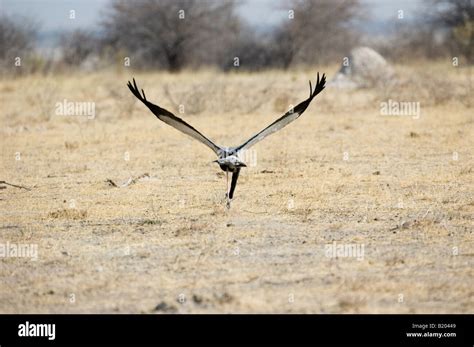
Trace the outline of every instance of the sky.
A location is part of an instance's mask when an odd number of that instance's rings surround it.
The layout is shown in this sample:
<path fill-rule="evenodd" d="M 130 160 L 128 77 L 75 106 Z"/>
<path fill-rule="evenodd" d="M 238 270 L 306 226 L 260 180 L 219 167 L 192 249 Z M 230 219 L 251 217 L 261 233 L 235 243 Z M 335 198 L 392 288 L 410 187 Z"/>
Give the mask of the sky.
<path fill-rule="evenodd" d="M 40 36 L 79 28 L 86 29 L 92 29 L 97 26 L 101 13 L 107 6 L 110 0 L 0 0 L 0 12 L 9 15 L 34 18 L 40 25 Z M 237 11 L 245 20 L 258 29 L 263 30 L 277 24 L 287 16 L 288 11 L 285 7 L 285 1 L 265 0 L 241 0 Z M 360 0 L 366 5 L 372 16 L 370 20 L 364 22 L 364 31 L 375 31 L 384 30 L 384 24 L 397 17 L 398 10 L 402 9 L 408 21 L 422 0 Z M 75 11 L 75 19 L 71 20 L 69 17 L 71 9 Z"/>

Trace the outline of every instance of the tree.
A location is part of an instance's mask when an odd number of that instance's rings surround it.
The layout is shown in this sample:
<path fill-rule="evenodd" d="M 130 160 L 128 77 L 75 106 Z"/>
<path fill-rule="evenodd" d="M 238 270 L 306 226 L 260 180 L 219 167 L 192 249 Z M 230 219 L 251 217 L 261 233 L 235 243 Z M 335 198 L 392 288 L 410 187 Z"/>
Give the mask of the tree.
<path fill-rule="evenodd" d="M 449 44 L 454 55 L 459 54 L 464 56 L 470 64 L 474 63 L 474 0 L 435 0 L 434 2 L 432 1 L 426 1 L 427 5 L 431 5 L 433 10 L 429 20 L 434 27 L 441 27 L 447 29 L 449 33 Z"/>
<path fill-rule="evenodd" d="M 74 66 L 78 66 L 88 58 L 91 54 L 98 53 L 99 47 L 98 49 L 99 44 L 98 40 L 91 32 L 79 29 L 71 32 L 61 34 L 59 42 L 63 56 L 62 61 L 68 65 Z"/>
<path fill-rule="evenodd" d="M 14 59 L 19 56 L 22 60 L 30 55 L 33 50 L 37 29 L 37 25 L 33 22 L 24 18 L 16 20 L 5 15 L 0 15 L 0 62 L 4 69 L 8 69 L 13 67 L 15 62 Z"/>
<path fill-rule="evenodd" d="M 234 2 L 230 0 L 215 1 L 209 0 L 162 0 L 158 1 L 148 0 L 132 2 L 121 0 L 116 0 L 112 5 L 103 24 L 105 39 L 105 43 L 113 47 L 118 51 L 125 51 L 141 68 L 152 67 L 166 68 L 173 71 L 177 71 L 187 65 L 212 65 L 225 58 L 226 45 L 231 41 L 239 27 L 238 17 L 234 13 Z"/>
<path fill-rule="evenodd" d="M 362 17 L 362 7 L 359 0 L 320 0 L 316 1 L 302 0 L 293 0 L 288 8 L 288 20 L 275 32 L 275 42 L 280 48 L 273 54 L 277 54 L 283 67 L 287 68 L 292 64 L 301 64 L 328 63 L 333 59 L 337 59 L 350 49 L 352 45 L 357 44 L 357 35 L 354 30 L 353 25 L 355 20 Z"/>

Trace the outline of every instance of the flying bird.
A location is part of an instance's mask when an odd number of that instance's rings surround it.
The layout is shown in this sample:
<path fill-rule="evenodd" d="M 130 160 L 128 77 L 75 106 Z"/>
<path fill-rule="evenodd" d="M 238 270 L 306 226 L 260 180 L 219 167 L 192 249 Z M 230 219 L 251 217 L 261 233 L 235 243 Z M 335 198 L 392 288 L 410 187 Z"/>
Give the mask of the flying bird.
<path fill-rule="evenodd" d="M 157 118 L 185 134 L 199 141 L 211 149 L 219 157 L 215 161 L 226 174 L 227 183 L 226 204 L 230 209 L 230 203 L 234 196 L 234 193 L 241 168 L 246 167 L 246 165 L 239 157 L 240 151 L 248 148 L 275 132 L 281 129 L 302 115 L 312 101 L 325 87 L 326 78 L 324 73 L 320 79 L 318 72 L 316 84 L 313 90 L 311 82 L 309 80 L 310 92 L 309 97 L 287 112 L 284 115 L 237 147 L 225 147 L 217 145 L 193 127 L 180 118 L 163 108 L 148 101 L 143 88 L 140 93 L 134 78 L 132 84 L 129 80 L 128 85 L 130 90 L 140 101 L 144 103 Z M 229 173 L 232 173 L 231 183 L 229 188 Z"/>

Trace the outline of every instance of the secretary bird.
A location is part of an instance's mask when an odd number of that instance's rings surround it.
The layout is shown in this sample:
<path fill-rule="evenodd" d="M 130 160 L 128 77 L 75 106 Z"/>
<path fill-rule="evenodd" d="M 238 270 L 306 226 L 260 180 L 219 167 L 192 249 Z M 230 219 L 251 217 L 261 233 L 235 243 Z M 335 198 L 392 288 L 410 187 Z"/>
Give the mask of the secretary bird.
<path fill-rule="evenodd" d="M 239 158 L 239 152 L 250 147 L 265 138 L 269 135 L 281 129 L 302 115 L 312 101 L 325 87 L 326 78 L 324 73 L 320 79 L 318 72 L 314 91 L 309 80 L 310 90 L 309 97 L 287 112 L 284 115 L 237 147 L 225 147 L 217 145 L 193 127 L 180 118 L 163 108 L 148 101 L 146 97 L 143 89 L 141 89 L 141 95 L 134 78 L 132 84 L 129 80 L 128 85 L 130 90 L 140 101 L 144 103 L 157 118 L 185 134 L 197 140 L 210 148 L 219 157 L 215 161 L 226 174 L 227 183 L 226 202 L 227 208 L 230 208 L 230 203 L 233 198 L 237 182 L 241 169 L 247 165 Z M 232 173 L 231 185 L 229 186 L 228 172 Z"/>

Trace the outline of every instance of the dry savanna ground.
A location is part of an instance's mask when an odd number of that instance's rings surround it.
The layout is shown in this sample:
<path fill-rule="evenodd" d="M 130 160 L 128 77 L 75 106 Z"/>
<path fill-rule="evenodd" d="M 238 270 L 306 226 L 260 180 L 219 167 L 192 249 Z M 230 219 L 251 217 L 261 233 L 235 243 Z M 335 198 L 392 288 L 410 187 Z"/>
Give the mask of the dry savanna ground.
<path fill-rule="evenodd" d="M 281 72 L 244 73 L 184 72 L 176 74 L 115 71 L 87 74 L 20 77 L 0 80 L 1 137 L 1 181 L 29 189 L 0 184 L 0 242 L 5 254 L 0 260 L 0 313 L 67 313 L 108 312 L 131 313 L 301 312 L 306 313 L 413 313 L 474 312 L 473 239 L 474 188 L 472 71 L 441 62 L 396 66 L 398 81 L 395 85 L 361 90 L 340 90 L 328 87 L 298 120 L 255 146 L 256 165 L 243 170 L 230 211 L 224 207 L 225 176 L 220 172 L 209 149 L 157 120 L 125 87 L 133 75 L 151 100 L 177 113 L 182 104 L 182 117 L 219 144 L 235 146 L 308 95 L 308 78 L 314 79 L 317 70 L 333 76 L 336 66 Z M 95 102 L 95 117 L 56 115 L 56 102 Z M 381 115 L 381 103 L 389 100 L 420 102 L 419 115 Z M 16 245 L 37 251 L 37 259 L 13 256 L 12 250 Z"/>

